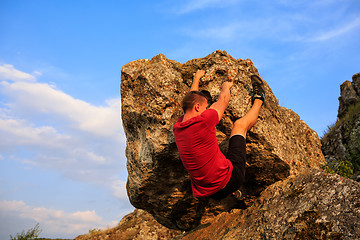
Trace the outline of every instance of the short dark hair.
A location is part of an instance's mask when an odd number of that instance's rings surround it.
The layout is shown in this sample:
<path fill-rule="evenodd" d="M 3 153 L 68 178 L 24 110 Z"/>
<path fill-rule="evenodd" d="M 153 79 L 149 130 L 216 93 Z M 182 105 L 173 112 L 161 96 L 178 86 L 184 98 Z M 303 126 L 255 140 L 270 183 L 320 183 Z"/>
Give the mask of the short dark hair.
<path fill-rule="evenodd" d="M 184 113 L 188 110 L 193 108 L 193 107 L 196 103 L 200 103 L 204 101 L 207 101 L 208 103 L 208 99 L 207 96 L 203 93 L 199 91 L 190 91 L 190 92 L 186 94 L 182 101 L 182 108 L 184 112 Z"/>
<path fill-rule="evenodd" d="M 212 97 L 209 91 L 205 90 L 201 90 L 200 92 L 204 94 L 207 100 L 209 107 L 213 102 Z"/>

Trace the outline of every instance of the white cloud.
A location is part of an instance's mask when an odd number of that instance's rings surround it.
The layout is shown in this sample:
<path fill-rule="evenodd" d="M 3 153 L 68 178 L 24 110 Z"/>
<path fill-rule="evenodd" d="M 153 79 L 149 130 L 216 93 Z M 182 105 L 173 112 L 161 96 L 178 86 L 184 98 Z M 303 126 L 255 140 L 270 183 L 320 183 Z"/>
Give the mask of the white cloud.
<path fill-rule="evenodd" d="M 120 98 L 107 99 L 102 106 L 96 106 L 88 102 L 73 97 L 57 88 L 54 83 L 43 81 L 49 76 L 36 71 L 25 73 L 8 64 L 4 64 L 0 70 L 0 102 L 0 156 L 2 161 L 21 163 L 22 167 L 29 170 L 36 168 L 58 172 L 65 178 L 81 182 L 89 183 L 102 189 L 119 199 L 118 203 L 129 208 L 129 202 L 127 198 L 125 186 L 126 171 L 125 166 L 125 140 L 120 113 Z M 112 226 L 116 221 L 102 219 L 94 210 L 84 211 L 66 212 L 59 209 L 26 205 L 23 201 L 4 201 L 0 200 L 0 224 L 2 229 L 14 231 L 14 223 L 17 227 L 28 225 L 39 222 L 41 228 L 53 234 L 54 237 L 58 237 L 60 233 L 65 233 L 80 234 L 87 233 L 89 229 L 96 227 Z M 42 75 L 42 83 L 38 82 L 36 77 Z M 7 176 L 3 182 L 12 181 Z M 23 196 L 31 199 L 33 197 Z M 23 227 L 20 231 L 28 227 Z"/>
<path fill-rule="evenodd" d="M 69 126 L 98 136 L 109 137 L 120 137 L 122 129 L 120 118 L 120 98 L 110 100 L 107 102 L 107 106 L 94 106 L 84 101 L 75 98 L 57 89 L 53 86 L 46 83 L 28 82 L 16 82 L 12 83 L 6 82 L 1 83 L 3 93 L 9 96 L 14 101 L 10 106 L 18 111 L 31 112 L 36 111 L 36 113 L 55 115 L 71 123 Z"/>
<path fill-rule="evenodd" d="M 32 220 L 40 224 L 40 229 L 42 229 L 42 235 L 56 235 L 60 233 L 65 233 L 70 236 L 76 237 L 75 236 L 86 233 L 95 226 L 100 227 L 114 226 L 114 221 L 107 222 L 93 210 L 70 212 L 66 212 L 62 210 L 28 205 L 22 201 L 8 201 L 4 200 L 0 202 L 1 221 L 6 221 L 7 218 L 15 217 L 19 219 Z"/>
<path fill-rule="evenodd" d="M 10 64 L 2 64 L 4 65 L 0 65 L 0 79 L 6 80 L 17 81 L 35 81 L 35 77 L 30 74 L 20 71 L 14 68 L 14 66 Z M 35 72 L 39 75 L 41 73 L 39 72 Z"/>
<path fill-rule="evenodd" d="M 6 151 L 16 146 L 36 146 L 51 147 L 51 148 L 63 146 L 63 143 L 71 139 L 71 137 L 67 135 L 58 133 L 57 130 L 50 126 L 46 126 L 36 127 L 30 125 L 25 121 L 21 119 L 12 119 L 10 118 L 6 119 L 2 118 L 4 119 L 0 119 L 0 133 L 4 137 L 0 143 L 0 151 Z"/>
<path fill-rule="evenodd" d="M 32 78 L 33 82 L 23 81 L 18 78 L 18 81 L 8 81 L 0 76 L 0 92 L 3 99 L 0 103 L 0 134 L 2 138 L 0 145 L 0 153 L 5 158 L 17 159 L 26 164 L 50 169 L 60 172 L 65 176 L 74 180 L 89 182 L 107 187 L 107 183 L 120 172 L 125 172 L 125 140 L 120 113 L 120 98 L 107 100 L 103 106 L 95 106 L 85 101 L 73 97 L 56 88 L 55 84 L 37 82 L 35 77 Z M 26 76 L 31 74 L 23 73 L 12 66 L 12 70 L 19 76 Z M 21 148 L 22 155 L 17 154 Z"/>

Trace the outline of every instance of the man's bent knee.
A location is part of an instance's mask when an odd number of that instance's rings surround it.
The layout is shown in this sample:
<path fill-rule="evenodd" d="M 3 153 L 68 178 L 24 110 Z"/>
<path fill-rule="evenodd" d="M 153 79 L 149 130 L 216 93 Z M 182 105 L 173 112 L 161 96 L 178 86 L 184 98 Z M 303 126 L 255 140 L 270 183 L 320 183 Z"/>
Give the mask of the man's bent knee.
<path fill-rule="evenodd" d="M 246 128 L 248 128 L 248 124 L 240 118 L 241 119 L 236 120 L 234 123 L 233 129 L 232 130 L 231 135 L 230 137 L 234 135 L 241 135 L 245 138 L 246 138 L 246 134 L 248 129 Z"/>

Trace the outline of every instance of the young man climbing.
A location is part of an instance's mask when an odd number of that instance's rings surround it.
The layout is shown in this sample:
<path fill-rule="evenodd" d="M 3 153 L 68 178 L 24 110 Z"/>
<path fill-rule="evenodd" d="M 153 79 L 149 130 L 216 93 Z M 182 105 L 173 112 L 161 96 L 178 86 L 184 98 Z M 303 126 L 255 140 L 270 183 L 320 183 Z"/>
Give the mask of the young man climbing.
<path fill-rule="evenodd" d="M 184 114 L 176 123 L 173 127 L 173 131 L 175 136 L 175 141 L 179 151 L 182 162 L 184 166 L 190 174 L 193 194 L 196 197 L 210 197 L 214 199 L 221 199 L 232 193 L 236 193 L 235 196 L 239 197 L 239 189 L 245 180 L 245 171 L 246 149 L 245 139 L 247 131 L 251 129 L 256 123 L 261 107 L 265 99 L 265 94 L 262 87 L 263 82 L 259 76 L 255 75 L 251 75 L 251 79 L 253 88 L 252 93 L 252 97 L 253 105 L 246 115 L 235 121 L 230 137 L 228 152 L 225 157 L 220 150 L 217 140 L 215 126 L 219 123 L 230 100 L 230 92 L 233 82 L 226 81 L 221 86 L 221 90 L 217 101 L 209 106 L 209 99 L 204 93 L 199 91 L 199 84 L 201 77 L 205 75 L 205 70 L 198 70 L 194 76 L 192 85 L 190 90 L 183 99 L 182 104 Z"/>

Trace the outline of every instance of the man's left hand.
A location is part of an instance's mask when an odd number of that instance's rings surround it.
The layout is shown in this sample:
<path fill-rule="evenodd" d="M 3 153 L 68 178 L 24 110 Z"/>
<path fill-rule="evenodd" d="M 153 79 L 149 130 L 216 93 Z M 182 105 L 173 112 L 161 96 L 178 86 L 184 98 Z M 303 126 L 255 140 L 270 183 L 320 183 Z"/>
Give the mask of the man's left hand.
<path fill-rule="evenodd" d="M 196 70 L 198 71 L 194 74 L 194 78 L 195 78 L 199 79 L 205 75 L 205 71 L 203 70 Z"/>

